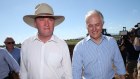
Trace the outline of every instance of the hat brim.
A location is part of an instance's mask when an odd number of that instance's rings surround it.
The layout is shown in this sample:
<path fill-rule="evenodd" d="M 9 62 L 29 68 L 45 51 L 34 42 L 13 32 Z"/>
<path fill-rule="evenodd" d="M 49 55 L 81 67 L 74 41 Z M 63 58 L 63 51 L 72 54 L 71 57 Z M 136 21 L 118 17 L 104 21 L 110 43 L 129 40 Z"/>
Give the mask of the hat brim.
<path fill-rule="evenodd" d="M 23 17 L 24 22 L 31 26 L 36 28 L 35 24 L 34 26 L 34 21 L 36 17 L 41 16 L 41 15 L 27 15 Z M 63 22 L 65 18 L 63 17 L 65 16 L 58 16 L 50 15 L 46 15 L 45 16 L 49 16 L 54 17 L 55 21 L 54 27 L 55 26 L 56 26 Z M 42 15 L 43 16 L 45 15 Z"/>

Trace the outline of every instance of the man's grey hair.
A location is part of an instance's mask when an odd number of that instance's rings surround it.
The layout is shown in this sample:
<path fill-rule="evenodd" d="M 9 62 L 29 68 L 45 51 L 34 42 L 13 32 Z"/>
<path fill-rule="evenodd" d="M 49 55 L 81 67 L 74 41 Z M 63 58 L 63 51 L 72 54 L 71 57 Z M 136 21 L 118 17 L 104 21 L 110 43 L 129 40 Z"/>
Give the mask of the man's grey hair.
<path fill-rule="evenodd" d="M 102 19 L 102 23 L 104 23 L 104 18 L 101 12 L 97 10 L 92 10 L 88 12 L 85 17 L 85 21 L 87 22 L 87 20 L 89 17 L 90 16 L 93 14 L 99 14 Z"/>

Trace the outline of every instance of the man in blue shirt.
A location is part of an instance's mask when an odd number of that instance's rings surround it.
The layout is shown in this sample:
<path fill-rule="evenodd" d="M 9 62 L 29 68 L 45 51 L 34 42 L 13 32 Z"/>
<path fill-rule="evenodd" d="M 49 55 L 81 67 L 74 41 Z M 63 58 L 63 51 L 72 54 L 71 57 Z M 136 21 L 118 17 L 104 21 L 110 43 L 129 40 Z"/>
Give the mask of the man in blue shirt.
<path fill-rule="evenodd" d="M 8 75 L 10 71 L 16 71 L 14 72 L 19 73 L 19 69 L 20 69 L 18 64 L 12 56 L 4 49 L 1 49 L 0 47 L 0 79 L 9 79 Z"/>
<path fill-rule="evenodd" d="M 125 79 L 124 75 L 125 75 L 126 72 L 123 60 L 120 52 L 115 39 L 111 37 L 103 35 L 102 36 L 102 32 L 104 21 L 104 19 L 102 13 L 96 10 L 93 10 L 88 12 L 85 18 L 86 22 L 86 24 L 88 32 L 89 35 L 86 37 L 75 46 L 73 56 L 72 62 L 73 74 L 73 79 L 81 79 L 82 77 L 82 76 L 86 79 L 112 79 L 116 73 L 117 74 L 118 74 L 121 79 Z M 115 68 L 113 66 L 114 64 Z"/>
<path fill-rule="evenodd" d="M 20 63 L 20 48 L 16 47 L 15 46 L 15 42 L 13 38 L 11 37 L 6 37 L 5 41 L 4 41 L 6 48 L 5 48 L 13 57 L 18 63 L 19 65 Z"/>

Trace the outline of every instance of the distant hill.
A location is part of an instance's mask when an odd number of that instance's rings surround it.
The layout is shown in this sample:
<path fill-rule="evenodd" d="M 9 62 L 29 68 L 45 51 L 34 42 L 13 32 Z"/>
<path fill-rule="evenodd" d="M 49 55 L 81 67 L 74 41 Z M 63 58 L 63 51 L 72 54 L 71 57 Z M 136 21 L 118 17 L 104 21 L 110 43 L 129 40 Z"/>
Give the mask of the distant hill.
<path fill-rule="evenodd" d="M 74 45 L 78 43 L 78 42 L 84 38 L 85 37 L 80 37 L 78 38 L 65 40 L 68 45 Z M 120 37 L 120 35 L 112 35 L 112 37 L 114 37 L 117 41 Z M 20 48 L 21 47 L 21 43 L 17 44 L 15 45 Z M 0 47 L 5 47 L 5 45 L 0 45 Z"/>

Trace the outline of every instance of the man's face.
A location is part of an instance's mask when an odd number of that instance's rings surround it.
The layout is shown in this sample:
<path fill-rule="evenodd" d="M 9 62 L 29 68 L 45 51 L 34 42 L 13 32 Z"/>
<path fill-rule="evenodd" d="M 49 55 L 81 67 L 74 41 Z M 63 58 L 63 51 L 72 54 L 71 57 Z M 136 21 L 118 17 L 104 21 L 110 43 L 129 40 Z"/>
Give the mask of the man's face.
<path fill-rule="evenodd" d="M 6 48 L 10 49 L 14 48 L 15 42 L 11 39 L 7 39 L 5 42 Z"/>
<path fill-rule="evenodd" d="M 35 26 L 36 26 L 38 30 L 38 34 L 41 36 L 46 37 L 51 37 L 53 33 L 54 29 L 54 25 L 55 21 L 53 17 L 37 17 L 35 20 Z"/>
<path fill-rule="evenodd" d="M 92 39 L 96 40 L 100 38 L 102 34 L 103 24 L 103 22 L 101 16 L 98 14 L 94 14 L 92 15 L 88 18 L 86 23 L 87 25 L 87 29 L 89 34 Z"/>

